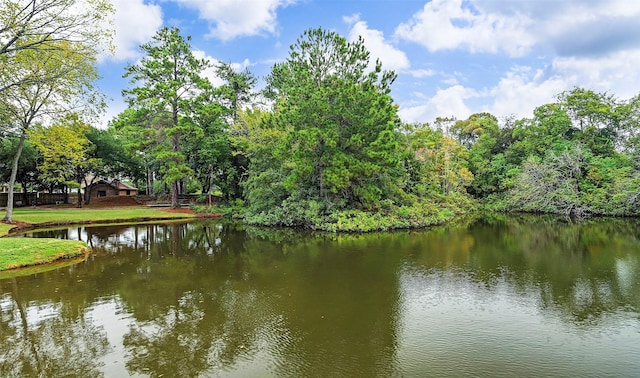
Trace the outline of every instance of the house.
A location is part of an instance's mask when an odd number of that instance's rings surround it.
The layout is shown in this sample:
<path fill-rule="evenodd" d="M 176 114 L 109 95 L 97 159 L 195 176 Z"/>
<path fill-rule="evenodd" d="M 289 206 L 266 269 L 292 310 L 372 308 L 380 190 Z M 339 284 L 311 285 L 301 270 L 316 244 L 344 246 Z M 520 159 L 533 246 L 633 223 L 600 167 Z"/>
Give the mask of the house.
<path fill-rule="evenodd" d="M 92 199 L 110 196 L 134 196 L 138 194 L 138 188 L 131 186 L 120 181 L 116 179 L 112 181 L 100 180 L 92 184 L 84 190 L 88 193 L 88 198 Z"/>

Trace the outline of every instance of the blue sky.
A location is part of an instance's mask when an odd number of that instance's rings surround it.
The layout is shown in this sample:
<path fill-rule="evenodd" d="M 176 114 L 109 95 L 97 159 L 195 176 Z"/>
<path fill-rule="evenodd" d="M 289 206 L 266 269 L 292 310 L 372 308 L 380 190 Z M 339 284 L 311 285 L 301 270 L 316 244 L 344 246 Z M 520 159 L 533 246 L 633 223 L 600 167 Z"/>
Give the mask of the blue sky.
<path fill-rule="evenodd" d="M 292 0 L 112 0 L 116 10 L 114 17 L 116 54 L 101 60 L 98 71 L 103 78 L 98 84 L 110 99 L 105 122 L 126 108 L 120 92 L 131 85 L 122 76 L 126 64 L 135 62 L 141 57 L 138 45 L 148 41 L 161 26 L 178 26 L 184 36 L 191 35 L 192 50 L 201 57 L 230 63 L 239 69 L 247 68 L 261 79 L 269 73 L 273 63 L 286 59 L 291 44 L 307 29 L 320 26 L 337 32 L 351 40 L 362 36 L 373 57 L 381 59 L 383 67 L 399 73 L 391 91 L 405 122 L 431 122 L 438 116 L 464 119 L 473 113 L 487 111 L 499 117 L 531 117 L 534 107 L 554 101 L 554 95 L 577 86 L 612 94 L 621 99 L 628 99 L 640 93 L 640 1 L 628 0 Z"/>

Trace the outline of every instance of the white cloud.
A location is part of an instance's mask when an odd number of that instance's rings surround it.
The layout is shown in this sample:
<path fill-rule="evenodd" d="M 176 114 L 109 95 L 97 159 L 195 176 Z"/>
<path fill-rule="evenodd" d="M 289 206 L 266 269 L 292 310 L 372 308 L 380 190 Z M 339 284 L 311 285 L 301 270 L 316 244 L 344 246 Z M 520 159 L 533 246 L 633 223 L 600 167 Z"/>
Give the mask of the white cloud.
<path fill-rule="evenodd" d="M 403 120 L 410 122 L 432 122 L 437 117 L 454 116 L 459 119 L 464 119 L 473 113 L 488 111 L 498 117 L 514 115 L 518 118 L 529 118 L 533 116 L 533 111 L 536 107 L 556 101 L 556 95 L 577 86 L 612 94 L 622 99 L 628 99 L 640 93 L 636 84 L 640 81 L 640 50 L 631 52 L 623 52 L 604 58 L 592 59 L 558 58 L 548 67 L 536 68 L 525 66 L 514 66 L 500 78 L 495 85 L 487 89 L 477 89 L 455 85 L 439 91 L 430 99 L 425 100 L 423 95 L 412 94 L 412 98 L 426 103 L 415 106 L 401 107 L 399 112 Z M 473 106 L 469 100 L 475 100 Z"/>
<path fill-rule="evenodd" d="M 438 90 L 435 95 L 427 100 L 426 103 L 414 106 L 400 107 L 399 114 L 402 120 L 409 123 L 416 122 L 433 122 L 438 117 L 448 117 L 453 116 L 459 119 L 464 119 L 473 113 L 465 103 L 465 100 L 479 96 L 474 90 L 458 85 L 444 89 Z"/>
<path fill-rule="evenodd" d="M 412 76 L 416 78 L 421 78 L 433 76 L 437 73 L 433 70 L 429 69 L 416 69 L 414 70 L 410 70 L 409 73 Z"/>
<path fill-rule="evenodd" d="M 152 37 L 162 25 L 162 11 L 160 5 L 150 4 L 145 4 L 144 0 L 113 0 L 112 2 L 115 9 L 114 25 L 116 32 L 114 41 L 116 49 L 113 59 L 120 61 L 137 58 L 141 55 L 138 49 L 139 45 L 150 40 Z"/>
<path fill-rule="evenodd" d="M 296 0 L 221 0 L 212 1 L 191 0 L 173 0 L 191 9 L 198 11 L 200 18 L 211 22 L 209 37 L 218 38 L 222 40 L 230 40 L 240 36 L 246 36 L 259 35 L 263 33 L 275 34 L 277 25 L 277 9 L 296 3 Z"/>
<path fill-rule="evenodd" d="M 584 87 L 602 92 L 608 92 L 622 98 L 628 98 L 637 95 L 640 91 L 640 89 L 637 84 L 640 80 L 640 49 L 621 51 L 601 57 L 562 57 L 556 58 L 553 62 L 553 68 L 557 75 L 568 78 L 572 78 L 571 85 Z"/>
<path fill-rule="evenodd" d="M 212 85 L 216 87 L 225 83 L 217 76 L 216 71 L 216 65 L 221 62 L 217 59 L 208 55 L 205 51 L 199 50 L 193 50 L 192 53 L 195 58 L 200 59 L 204 59 L 210 62 L 212 65 L 202 72 L 202 76 L 206 77 L 212 84 Z"/>
<path fill-rule="evenodd" d="M 551 103 L 555 101 L 555 95 L 573 86 L 571 78 L 562 78 L 556 75 L 548 77 L 542 69 L 535 70 L 529 67 L 514 67 L 502 77 L 495 87 L 489 91 L 488 96 L 494 99 L 489 111 L 493 114 L 499 117 L 514 115 L 518 118 L 531 118 L 536 107 L 546 104 Z"/>
<path fill-rule="evenodd" d="M 410 63 L 405 53 L 396 48 L 386 41 L 382 32 L 374 29 L 369 29 L 366 22 L 360 20 L 358 14 L 350 17 L 342 17 L 345 22 L 353 24 L 348 36 L 348 40 L 352 42 L 357 40 L 360 35 L 363 38 L 365 46 L 370 53 L 372 63 L 379 59 L 382 65 L 383 69 L 387 70 L 400 71 L 410 68 Z"/>
<path fill-rule="evenodd" d="M 343 21 L 347 24 L 352 25 L 360 21 L 360 15 L 361 14 L 357 13 L 350 16 L 343 16 Z"/>
<path fill-rule="evenodd" d="M 458 1 L 463 9 L 466 3 L 477 12 L 479 18 L 493 18 L 503 20 L 527 20 L 522 26 L 520 34 L 514 33 L 506 34 L 507 38 L 519 39 L 525 36 L 529 46 L 536 45 L 553 49 L 558 54 L 564 56 L 574 56 L 578 55 L 593 56 L 623 49 L 640 47 L 640 40 L 636 37 L 640 31 L 638 20 L 640 16 L 640 2 L 625 0 L 572 0 L 554 1 L 552 5 L 547 1 L 521 1 L 469 0 L 462 2 Z"/>
<path fill-rule="evenodd" d="M 483 52 L 496 53 L 502 51 L 512 56 L 521 56 L 528 52 L 535 42 L 535 37 L 527 30 L 532 21 L 528 17 L 518 14 L 507 16 L 496 13 L 479 13 L 468 1 L 458 0 L 433 0 L 426 3 L 422 10 L 415 14 L 408 22 L 402 23 L 397 27 L 395 33 L 396 37 L 421 44 L 431 51 L 450 50 L 461 48 L 465 48 L 472 52 Z"/>
<path fill-rule="evenodd" d="M 640 2 L 624 0 L 567 0 L 554 2 L 552 7 L 548 1 L 517 1 L 509 2 L 490 0 L 431 0 L 408 21 L 400 24 L 396 29 L 395 37 L 421 44 L 432 52 L 447 50 L 463 50 L 469 53 L 485 52 L 519 57 L 503 73 L 499 72 L 505 61 L 495 64 L 495 77 L 465 73 L 462 79 L 458 73 L 448 72 L 445 65 L 433 64 L 434 70 L 445 79 L 440 81 L 448 86 L 428 101 L 423 100 L 421 105 L 404 107 L 399 111 L 406 121 L 432 121 L 435 117 L 453 115 L 458 118 L 465 118 L 472 113 L 488 111 L 499 117 L 515 114 L 518 118 L 531 116 L 534 108 L 554 101 L 557 94 L 577 86 L 611 94 L 626 99 L 638 94 L 640 78 L 640 39 L 636 38 L 640 31 Z M 489 57 L 485 56 L 474 59 L 473 55 L 450 55 L 448 59 L 465 59 L 478 64 L 493 64 Z M 415 79 L 420 78 L 414 73 L 408 72 Z M 414 101 L 420 99 L 412 94 Z M 486 69 L 481 72 L 492 72 Z"/>
<path fill-rule="evenodd" d="M 443 83 L 447 85 L 452 86 L 459 84 L 459 82 L 457 78 L 452 76 L 442 80 L 442 84 Z"/>
<path fill-rule="evenodd" d="M 637 84 L 640 80 L 640 49 L 631 51 L 623 51 L 603 57 L 592 58 L 576 57 L 560 57 L 553 60 L 549 67 L 542 69 L 535 69 L 528 67 L 514 67 L 501 78 L 495 87 L 490 90 L 490 95 L 494 97 L 490 112 L 498 116 L 514 114 L 520 117 L 531 117 L 534 109 L 539 106 L 556 101 L 554 97 L 563 91 L 577 87 L 581 87 L 601 92 L 606 92 L 623 99 L 630 98 L 640 93 Z"/>
<path fill-rule="evenodd" d="M 216 66 L 221 63 L 221 61 L 209 55 L 205 51 L 199 50 L 193 50 L 192 52 L 195 58 L 200 59 L 206 59 L 211 63 L 211 67 L 208 68 L 202 72 L 202 76 L 206 77 L 211 82 L 214 87 L 217 87 L 225 83 L 216 73 Z M 246 59 L 242 62 L 234 62 L 228 63 L 235 71 L 239 72 L 243 70 L 251 65 L 250 59 Z"/>

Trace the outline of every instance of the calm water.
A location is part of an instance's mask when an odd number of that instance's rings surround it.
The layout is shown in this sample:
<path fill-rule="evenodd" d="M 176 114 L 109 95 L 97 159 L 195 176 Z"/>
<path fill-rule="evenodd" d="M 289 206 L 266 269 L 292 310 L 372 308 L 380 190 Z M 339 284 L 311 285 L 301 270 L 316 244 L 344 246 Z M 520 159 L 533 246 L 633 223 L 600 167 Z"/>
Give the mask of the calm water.
<path fill-rule="evenodd" d="M 0 279 L 0 377 L 123 376 L 183 377 L 198 376 L 366 377 L 485 376 L 640 376 L 640 222 L 633 220 L 592 220 L 582 224 L 561 223 L 550 218 L 516 218 L 499 216 L 426 231 L 330 236 L 283 230 L 264 230 L 210 221 L 180 224 L 75 228 L 44 232 L 39 235 L 84 239 L 94 248 L 86 262 L 24 277 Z"/>

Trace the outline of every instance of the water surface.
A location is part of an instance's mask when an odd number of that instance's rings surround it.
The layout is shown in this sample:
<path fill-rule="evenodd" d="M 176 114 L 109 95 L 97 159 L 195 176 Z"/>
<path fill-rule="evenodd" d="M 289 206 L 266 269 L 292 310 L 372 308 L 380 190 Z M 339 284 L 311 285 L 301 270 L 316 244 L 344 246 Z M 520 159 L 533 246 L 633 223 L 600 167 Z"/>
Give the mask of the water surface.
<path fill-rule="evenodd" d="M 85 227 L 39 232 L 37 236 L 80 238 L 92 245 L 92 256 L 83 263 L 25 277 L 0 280 L 0 377 L 71 376 L 83 377 L 162 376 L 280 376 L 284 377 L 317 376 L 421 376 L 640 376 L 640 224 L 637 220 L 597 219 L 578 224 L 545 217 L 490 217 L 435 229 L 361 235 L 329 235 L 295 231 L 249 228 L 217 221 L 131 226 Z"/>

